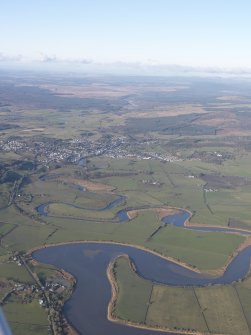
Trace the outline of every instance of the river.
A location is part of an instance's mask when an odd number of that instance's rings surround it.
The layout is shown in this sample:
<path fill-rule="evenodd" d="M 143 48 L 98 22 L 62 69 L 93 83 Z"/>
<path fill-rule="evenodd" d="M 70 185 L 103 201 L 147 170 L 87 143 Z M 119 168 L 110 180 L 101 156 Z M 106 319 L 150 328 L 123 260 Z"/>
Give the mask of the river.
<path fill-rule="evenodd" d="M 156 334 L 156 331 L 137 329 L 114 323 L 107 320 L 107 308 L 111 295 L 111 290 L 109 282 L 106 275 L 107 268 L 110 262 L 119 255 L 123 254 L 127 254 L 135 264 L 138 272 L 141 276 L 152 281 L 177 286 L 190 285 L 227 284 L 244 277 L 247 273 L 249 268 L 251 255 L 251 247 L 246 248 L 232 261 L 223 275 L 217 278 L 206 277 L 165 259 L 146 251 L 130 246 L 115 244 L 100 243 L 79 243 L 48 247 L 37 251 L 33 253 L 33 257 L 38 261 L 43 263 L 52 264 L 72 274 L 77 279 L 77 284 L 72 296 L 65 304 L 63 312 L 68 320 L 80 334 L 91 335 L 117 335 Z"/>
<path fill-rule="evenodd" d="M 218 277 L 207 277 L 144 250 L 135 247 L 113 243 L 89 242 L 83 243 L 69 244 L 44 248 L 33 253 L 33 257 L 40 262 L 54 265 L 72 274 L 77 279 L 77 285 L 71 297 L 66 303 L 63 310 L 64 314 L 69 322 L 80 334 L 87 335 L 141 335 L 145 334 L 147 335 L 159 333 L 158 331 L 140 329 L 110 322 L 107 318 L 107 309 L 111 296 L 111 288 L 106 273 L 109 263 L 121 254 L 127 254 L 132 260 L 136 266 L 138 274 L 143 277 L 154 282 L 177 286 L 204 286 L 210 284 L 229 284 L 246 276 L 250 266 L 251 250 L 251 245 L 240 252 L 231 262 L 222 276 Z M 231 232 L 246 234 L 250 234 L 250 232 L 244 232 L 240 230 L 220 227 L 197 227 L 185 226 L 185 221 L 189 219 L 190 213 L 186 211 L 180 211 L 179 213 L 161 218 L 165 224 L 172 224 L 178 227 L 189 229 L 208 231 Z M 126 199 L 120 197 L 101 210 L 107 210 L 120 204 Z M 128 219 L 126 210 L 121 210 L 117 215 L 120 222 L 125 223 Z M 40 215 L 47 215 L 46 209 L 50 203 L 40 205 L 37 209 Z M 174 334 L 169 331 L 169 335 Z"/>

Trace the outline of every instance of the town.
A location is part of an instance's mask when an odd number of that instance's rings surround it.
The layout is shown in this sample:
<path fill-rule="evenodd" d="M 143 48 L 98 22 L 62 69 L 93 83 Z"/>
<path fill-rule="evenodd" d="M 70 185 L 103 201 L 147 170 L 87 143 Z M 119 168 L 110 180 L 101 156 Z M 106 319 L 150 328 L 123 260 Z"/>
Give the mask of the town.
<path fill-rule="evenodd" d="M 91 141 L 88 137 L 84 137 L 66 140 L 50 138 L 10 138 L 0 141 L 0 151 L 20 153 L 31 152 L 36 158 L 38 162 L 46 164 L 53 162 L 57 163 L 61 162 L 76 163 L 83 164 L 83 158 L 98 156 L 104 156 L 112 158 L 128 158 L 133 157 L 139 159 L 156 159 L 168 162 L 180 161 L 180 158 L 171 153 L 147 150 L 149 145 L 154 143 L 163 144 L 163 141 L 159 140 L 146 139 L 139 141 L 128 136 L 120 136 L 118 137 L 106 135 L 95 141 Z"/>

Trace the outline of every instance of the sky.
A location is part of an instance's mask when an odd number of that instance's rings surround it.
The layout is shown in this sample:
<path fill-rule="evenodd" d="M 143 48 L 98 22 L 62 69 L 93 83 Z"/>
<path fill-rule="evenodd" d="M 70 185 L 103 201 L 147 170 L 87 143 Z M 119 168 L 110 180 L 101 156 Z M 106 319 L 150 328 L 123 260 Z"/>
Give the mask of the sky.
<path fill-rule="evenodd" d="M 1 67 L 13 64 L 25 65 L 30 64 L 53 66 L 61 66 L 89 68 L 129 68 L 133 71 L 154 69 L 160 72 L 166 69 L 181 69 L 185 71 L 191 68 L 200 71 L 204 69 L 228 71 L 251 71 L 251 0 L 245 0 L 8 0 L 1 0 L 0 5 L 0 59 Z"/>

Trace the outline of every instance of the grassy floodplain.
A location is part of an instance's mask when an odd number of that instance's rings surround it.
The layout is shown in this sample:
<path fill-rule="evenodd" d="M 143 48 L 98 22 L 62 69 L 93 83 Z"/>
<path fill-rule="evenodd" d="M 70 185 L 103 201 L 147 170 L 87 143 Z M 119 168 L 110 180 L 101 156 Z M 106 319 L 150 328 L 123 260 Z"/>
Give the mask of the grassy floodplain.
<path fill-rule="evenodd" d="M 129 262 L 128 257 L 121 257 L 116 260 L 114 268 L 114 273 L 118 288 L 118 294 L 113 313 L 116 318 L 128 320 L 137 324 L 143 324 L 150 327 L 155 326 L 174 331 L 181 330 L 191 332 L 221 334 L 229 334 L 233 335 L 238 334 L 250 334 L 249 326 L 250 326 L 251 309 L 247 307 L 247 297 L 243 293 L 250 294 L 251 290 L 250 281 L 250 277 L 242 282 L 234 285 L 205 287 L 197 288 L 188 288 L 166 286 L 152 283 L 138 276 Z"/>
<path fill-rule="evenodd" d="M 172 257 L 202 270 L 216 270 L 224 265 L 229 257 L 244 240 L 242 236 L 233 234 L 196 232 L 170 226 L 164 227 L 150 239 L 151 234 L 162 224 L 155 208 L 168 206 L 168 202 L 161 201 L 157 199 L 169 192 L 168 186 L 161 186 L 157 195 L 156 185 L 149 184 L 143 184 L 140 180 L 148 177 L 144 171 L 141 176 L 137 176 L 140 189 L 133 189 L 128 192 L 116 184 L 116 180 L 120 178 L 128 188 L 127 179 L 132 177 L 115 177 L 113 179 L 101 178 L 105 186 L 112 182 L 116 187 L 116 193 L 111 194 L 99 193 L 81 192 L 70 185 L 59 183 L 55 181 L 35 181 L 23 189 L 26 194 L 32 194 L 32 201 L 26 202 L 21 199 L 17 204 L 22 208 L 33 215 L 35 219 L 39 217 L 36 211 L 38 205 L 52 202 L 48 207 L 48 213 L 54 217 L 40 217 L 45 224 L 38 222 L 34 223 L 31 218 L 21 215 L 13 206 L 2 211 L 2 217 L 16 217 L 17 226 L 5 239 L 5 244 L 13 250 L 27 250 L 37 245 L 80 240 L 96 240 L 113 241 L 141 245 L 169 257 Z M 117 211 L 122 208 L 142 208 L 147 208 L 139 212 L 135 219 L 124 224 L 112 223 Z M 105 211 L 98 210 L 117 198 L 119 195 L 127 195 L 126 203 L 122 206 Z M 186 181 L 185 187 L 193 187 L 195 181 L 184 177 Z M 149 162 L 139 162 L 141 170 L 149 168 Z M 77 202 L 77 206 L 86 206 L 86 209 L 71 207 L 71 202 L 74 206 Z M 102 219 L 111 220 L 111 222 L 102 222 Z M 61 170 L 57 168 L 57 174 L 61 174 Z M 93 209 L 88 211 L 88 206 Z M 151 203 L 152 198 L 156 199 Z M 191 206 L 181 206 L 187 208 Z"/>
<path fill-rule="evenodd" d="M 163 227 L 150 239 L 148 238 L 162 225 L 158 212 L 155 208 L 167 208 L 171 206 L 192 209 L 196 208 L 191 223 L 227 225 L 227 211 L 222 214 L 218 208 L 216 214 L 212 214 L 205 203 L 202 190 L 203 180 L 187 177 L 194 172 L 187 171 L 182 162 L 158 165 L 157 162 L 137 161 L 132 164 L 130 160 L 117 161 L 98 158 L 90 161 L 105 177 L 90 179 L 94 183 L 104 184 L 113 191 L 107 192 L 107 188 L 96 191 L 91 190 L 83 192 L 70 183 L 62 183 L 57 174 L 75 175 L 80 168 L 59 169 L 51 172 L 57 175 L 50 180 L 42 180 L 35 176 L 30 184 L 23 187 L 24 196 L 19 197 L 17 204 L 24 212 L 22 213 L 13 205 L 1 210 L 3 223 L 1 227 L 4 234 L 10 232 L 4 237 L 3 250 L 11 252 L 26 251 L 39 245 L 78 241 L 82 240 L 111 241 L 139 245 L 203 271 L 216 272 L 225 265 L 229 258 L 244 240 L 242 236 L 234 234 L 196 232 L 170 226 Z M 195 304 L 194 293 L 191 289 L 156 287 L 149 283 L 144 281 L 145 291 L 136 290 L 139 295 L 137 301 L 142 303 L 131 308 L 131 301 L 128 289 L 123 289 L 127 296 L 120 291 L 117 316 L 135 322 L 145 323 L 154 327 L 166 327 L 174 330 L 180 328 L 207 331 L 204 319 L 198 311 L 199 306 Z M 242 189 L 213 192 L 207 195 L 207 201 L 211 207 L 229 205 L 238 198 L 238 194 L 244 191 Z M 248 200 L 249 186 L 245 186 L 245 191 L 242 198 L 238 200 L 240 205 L 233 207 L 233 216 L 248 226 L 248 215 L 243 209 Z M 143 208 L 132 220 L 124 224 L 112 223 L 117 211 L 123 208 Z M 107 211 L 99 211 L 121 195 L 126 196 L 126 203 Z M 40 217 L 37 213 L 36 209 L 41 203 L 51 203 L 47 211 L 55 217 Z M 24 268 L 16 267 L 14 279 L 25 277 L 24 282 L 29 282 L 31 278 L 23 274 Z M 176 300 L 177 309 L 169 313 L 170 307 L 166 306 L 166 301 Z M 34 332 L 34 325 L 25 324 L 20 327 L 26 332 Z M 49 276 L 48 271 L 34 269 L 41 279 Z M 6 265 L 2 264 L 2 270 L 5 278 L 11 278 Z M 180 310 L 178 306 L 189 306 L 190 302 L 194 305 L 193 309 Z M 120 163 L 128 175 L 119 176 Z M 11 321 L 14 332 L 18 334 L 15 321 Z M 209 314 L 209 322 L 214 323 L 214 317 Z M 87 209 L 74 208 L 64 202 Z M 8 308 L 13 309 L 16 305 L 10 302 Z M 117 176 L 107 177 L 112 171 Z M 249 304 L 246 300 L 246 310 L 249 311 Z M 225 299 L 224 295 L 220 295 L 218 300 Z M 230 307 L 234 300 L 227 300 Z M 110 222 L 99 222 L 104 218 Z M 135 294 L 134 289 L 131 293 L 132 299 Z M 37 326 L 44 332 L 44 326 Z M 126 278 L 126 270 L 121 277 Z M 131 276 L 131 286 L 135 285 Z M 198 221 L 199 214 L 204 218 Z M 14 317 L 6 312 L 8 318 Z M 83 218 L 75 221 L 71 218 Z M 85 180 L 86 176 L 77 178 Z M 230 322 L 226 329 L 232 327 Z M 244 335 L 246 330 L 242 324 Z M 227 320 L 227 315 L 221 315 Z M 152 294 L 148 291 L 152 287 Z M 219 328 L 212 328 L 212 332 Z M 193 197 L 189 196 L 192 190 Z M 9 223 L 10 216 L 13 220 Z M 21 303 L 17 301 L 17 306 Z"/>
<path fill-rule="evenodd" d="M 15 280 L 22 283 L 27 283 L 34 284 L 34 280 L 33 279 L 27 271 L 22 267 L 17 265 L 17 264 L 9 262 L 9 263 L 0 264 L 1 276 L 9 280 Z"/>
<path fill-rule="evenodd" d="M 245 237 L 238 234 L 196 232 L 165 225 L 160 220 L 160 209 L 175 208 L 188 209 L 192 214 L 190 224 L 225 227 L 251 230 L 251 147 L 250 86 L 247 82 L 243 83 L 220 79 L 186 78 L 186 85 L 180 78 L 74 78 L 40 75 L 17 77 L 7 74 L 1 79 L 0 134 L 0 296 L 4 297 L 18 283 L 33 285 L 34 281 L 24 266 L 17 263 L 16 256 L 21 254 L 33 272 L 43 283 L 56 276 L 56 270 L 33 264 L 26 254 L 30 249 L 54 244 L 81 241 L 111 241 L 134 245 L 151 250 L 201 271 L 218 274 L 245 241 Z M 155 326 L 168 327 L 172 329 L 196 329 L 202 332 L 232 334 L 248 334 L 247 325 L 251 326 L 250 305 L 250 278 L 230 286 L 201 288 L 176 288 L 154 285 L 139 278 L 132 272 L 125 260 L 120 259 L 117 269 L 120 291 L 116 312 L 118 317 Z M 37 296 L 30 304 L 25 305 L 11 294 L 3 307 L 16 335 L 47 333 L 45 314 L 45 309 L 37 304 Z M 137 214 L 128 222 L 121 224 L 114 220 L 118 211 L 123 209 L 132 210 Z M 121 196 L 126 198 L 118 206 L 104 211 L 101 210 Z M 36 208 L 43 204 L 48 204 L 48 216 L 39 215 Z M 30 325 L 23 311 L 31 313 L 38 325 Z"/>
<path fill-rule="evenodd" d="M 140 279 L 139 277 L 135 277 L 133 271 L 127 270 L 130 266 L 127 258 L 122 257 L 115 264 L 114 270 L 116 274 L 116 277 L 119 289 L 119 294 L 114 312 L 114 316 L 120 317 L 118 316 L 122 315 L 125 320 L 138 322 L 143 323 L 145 322 L 145 317 L 147 312 L 153 284 L 149 281 Z M 124 279 L 122 278 L 126 278 L 128 287 L 124 285 Z M 138 306 L 142 306 L 139 309 Z M 129 286 L 131 288 L 128 290 Z M 122 264 L 122 266 L 119 265 Z"/>
<path fill-rule="evenodd" d="M 73 207 L 69 204 L 55 203 L 53 203 L 49 205 L 47 210 L 48 214 L 48 215 L 57 216 L 67 217 L 78 218 L 84 218 L 86 217 L 103 220 L 101 219 L 108 219 L 112 220 L 114 217 L 113 218 L 113 213 L 109 212 L 103 212 L 99 214 L 97 211 L 83 209 L 81 208 Z"/>
<path fill-rule="evenodd" d="M 44 335 L 48 334 L 48 324 L 47 315 L 46 311 L 42 309 L 39 303 L 38 299 L 28 303 L 22 304 L 18 301 L 13 300 L 4 307 L 4 312 L 8 320 L 13 333 L 13 335 L 20 334 L 24 334 L 31 335 L 35 333 L 40 335 Z"/>

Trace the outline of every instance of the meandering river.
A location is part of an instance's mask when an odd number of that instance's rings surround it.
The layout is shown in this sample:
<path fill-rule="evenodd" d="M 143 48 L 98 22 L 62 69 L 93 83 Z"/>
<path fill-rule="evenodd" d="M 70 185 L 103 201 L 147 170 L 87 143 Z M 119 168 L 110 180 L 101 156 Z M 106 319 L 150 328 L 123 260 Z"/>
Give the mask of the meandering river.
<path fill-rule="evenodd" d="M 119 255 L 126 254 L 133 260 L 140 275 L 152 281 L 176 286 L 190 285 L 227 284 L 244 277 L 247 273 L 249 268 L 251 255 L 251 247 L 246 248 L 236 257 L 232 261 L 223 275 L 217 278 L 210 278 L 194 272 L 177 264 L 145 251 L 134 247 L 116 244 L 96 243 L 78 243 L 44 248 L 33 253 L 33 257 L 38 261 L 44 263 L 52 264 L 72 274 L 77 280 L 77 285 L 70 300 L 66 302 L 63 312 L 68 320 L 80 334 L 91 335 L 103 334 L 116 335 L 156 334 L 155 331 L 136 329 L 111 322 L 107 320 L 107 308 L 111 295 L 111 290 L 109 282 L 106 275 L 107 268 L 110 262 Z"/>
<path fill-rule="evenodd" d="M 111 296 L 111 288 L 106 273 L 109 263 L 121 254 L 127 254 L 132 260 L 136 266 L 138 273 L 143 277 L 154 282 L 177 286 L 202 286 L 210 284 L 229 284 L 246 276 L 250 266 L 251 252 L 251 246 L 241 251 L 231 262 L 222 276 L 218 277 L 207 277 L 193 271 L 173 262 L 136 247 L 112 243 L 88 242 L 84 243 L 69 244 L 44 248 L 33 253 L 33 258 L 40 262 L 51 264 L 72 274 L 77 279 L 77 285 L 71 297 L 66 303 L 63 311 L 67 319 L 80 334 L 87 335 L 149 335 L 159 333 L 158 331 L 143 329 L 139 329 L 111 322 L 107 318 L 107 309 Z M 172 224 L 182 228 L 208 231 L 231 232 L 236 232 L 246 234 L 250 234 L 250 232 L 244 232 L 240 230 L 220 227 L 197 227 L 185 226 L 185 221 L 189 219 L 190 215 L 187 211 L 180 211 L 179 213 L 167 216 L 161 220 L 166 224 Z M 123 202 L 124 198 L 121 197 L 114 201 L 106 207 L 99 210 L 107 210 Z M 127 212 L 123 209 L 118 216 L 120 222 L 124 222 L 128 220 Z M 50 203 L 41 205 L 37 209 L 41 215 L 47 215 L 46 209 Z M 174 334 L 169 331 L 169 335 Z"/>
<path fill-rule="evenodd" d="M 36 209 L 39 214 L 43 216 L 55 217 L 63 219 L 96 221 L 105 222 L 126 223 L 129 219 L 126 209 L 123 209 L 117 212 L 116 216 L 112 219 L 96 219 L 83 216 L 84 217 L 74 217 L 54 215 L 49 214 L 48 211 L 49 205 L 55 203 L 64 204 L 71 207 L 81 209 L 84 211 L 92 210 L 97 211 L 106 211 L 121 205 L 126 201 L 126 197 L 122 196 L 118 196 L 116 199 L 106 205 L 105 207 L 97 209 L 93 208 L 86 208 L 76 205 L 68 203 L 60 202 L 49 202 L 39 205 Z M 186 210 L 182 210 L 175 214 L 166 216 L 160 220 L 166 224 L 171 224 L 177 227 L 181 227 L 185 229 L 192 230 L 211 232 L 239 233 L 245 235 L 251 235 L 251 231 L 247 231 L 239 229 L 223 227 L 207 226 L 191 226 L 184 224 L 190 218 L 191 214 Z"/>

